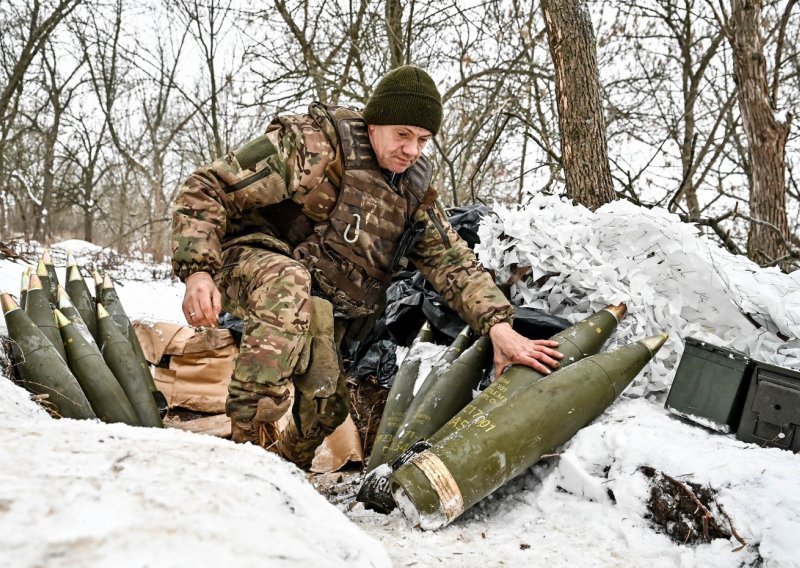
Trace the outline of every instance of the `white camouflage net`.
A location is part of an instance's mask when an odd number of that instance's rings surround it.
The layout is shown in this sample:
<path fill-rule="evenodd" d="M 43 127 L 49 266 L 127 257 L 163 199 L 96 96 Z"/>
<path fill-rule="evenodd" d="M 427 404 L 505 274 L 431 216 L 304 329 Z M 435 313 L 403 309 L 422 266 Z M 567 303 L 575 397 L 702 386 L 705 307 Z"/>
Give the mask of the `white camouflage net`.
<path fill-rule="evenodd" d="M 671 336 L 653 361 L 625 393 L 633 397 L 668 391 L 683 348 L 683 338 L 690 336 L 716 345 L 731 347 L 764 362 L 800 369 L 800 271 L 787 275 L 774 268 L 762 269 L 744 257 L 734 256 L 662 208 L 646 209 L 621 200 L 605 205 L 594 212 L 557 197 L 537 195 L 520 210 L 498 205 L 483 221 L 479 231 L 481 243 L 475 247 L 483 265 L 495 271 L 498 283 L 508 281 L 515 267 L 531 267 L 531 274 L 511 287 L 512 299 L 518 305 L 541 309 L 575 322 L 608 305 L 625 301 L 629 311 L 605 349 L 613 348 L 666 330 Z M 762 327 L 745 318 L 745 312 Z M 791 340 L 781 339 L 776 332 Z"/>

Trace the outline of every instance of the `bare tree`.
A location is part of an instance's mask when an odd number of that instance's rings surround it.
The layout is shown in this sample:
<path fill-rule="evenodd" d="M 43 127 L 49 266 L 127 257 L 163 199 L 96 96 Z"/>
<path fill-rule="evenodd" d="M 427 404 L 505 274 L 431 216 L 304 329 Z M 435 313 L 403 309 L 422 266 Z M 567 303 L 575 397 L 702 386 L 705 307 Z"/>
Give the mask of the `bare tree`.
<path fill-rule="evenodd" d="M 790 256 L 789 244 L 790 240 L 786 207 L 785 149 L 792 118 L 788 112 L 783 119 L 777 116 L 774 106 L 776 97 L 771 97 L 771 90 L 767 78 L 767 65 L 762 34 L 762 0 L 733 0 L 731 14 L 725 16 L 721 23 L 733 51 L 733 70 L 739 93 L 739 103 L 744 129 L 747 136 L 751 170 L 749 205 L 751 220 L 747 244 L 748 257 L 761 264 L 778 264 L 787 267 L 786 262 Z M 794 2 L 790 2 L 786 7 L 787 13 L 792 9 Z"/>
<path fill-rule="evenodd" d="M 174 7 L 179 17 L 189 31 L 195 43 L 200 49 L 202 61 L 205 66 L 205 73 L 200 74 L 198 83 L 195 88 L 200 98 L 193 97 L 182 89 L 182 93 L 198 111 L 197 116 L 203 121 L 210 144 L 209 151 L 202 154 L 212 160 L 222 156 L 229 148 L 228 132 L 222 130 L 227 126 L 227 118 L 222 107 L 221 95 L 224 89 L 232 84 L 233 73 L 222 74 L 219 69 L 220 47 L 231 28 L 231 0 L 224 2 L 213 0 L 201 2 L 197 0 L 180 0 Z"/>
<path fill-rule="evenodd" d="M 79 114 L 70 118 L 72 134 L 70 142 L 65 149 L 65 159 L 70 163 L 76 182 L 64 197 L 66 202 L 80 211 L 82 238 L 89 242 L 94 242 L 96 237 L 95 228 L 97 217 L 105 213 L 99 205 L 105 194 L 115 189 L 113 185 L 103 183 L 107 175 L 115 165 L 113 161 L 107 159 L 105 155 L 110 146 L 107 134 L 107 123 L 104 119 L 97 130 L 91 117 L 84 114 Z"/>
<path fill-rule="evenodd" d="M 26 75 L 33 61 L 42 50 L 58 25 L 80 4 L 81 0 L 61 0 L 52 5 L 36 0 L 25 2 L 10 2 L 0 9 L 0 21 L 4 22 L 1 28 L 0 53 L 0 64 L 4 76 L 0 86 L 0 179 L 3 170 L 5 145 L 15 119 L 23 92 Z"/>
<path fill-rule="evenodd" d="M 198 109 L 184 107 L 181 103 L 177 77 L 188 31 L 186 25 L 170 28 L 168 33 L 160 34 L 153 46 L 129 45 L 122 41 L 124 4 L 118 0 L 113 9 L 111 23 L 95 19 L 90 28 L 91 35 L 80 36 L 83 48 L 88 54 L 89 68 L 92 84 L 107 125 L 109 136 L 115 148 L 127 165 L 143 182 L 136 185 L 147 212 L 146 224 L 148 249 L 159 256 L 167 253 L 168 208 L 181 173 L 172 171 L 170 162 L 174 144 Z"/>
<path fill-rule="evenodd" d="M 83 60 L 76 61 L 72 68 L 62 75 L 59 66 L 65 58 L 59 58 L 53 45 L 49 44 L 42 52 L 42 91 L 46 94 L 48 105 L 48 112 L 36 117 L 31 117 L 31 122 L 41 135 L 43 155 L 41 196 L 37 201 L 37 209 L 34 215 L 33 238 L 46 243 L 53 234 L 54 225 L 50 220 L 56 200 L 56 191 L 64 188 L 55 186 L 59 180 L 63 181 L 66 176 L 57 172 L 56 154 L 64 116 L 73 98 L 83 82 L 78 74 L 83 68 Z M 42 119 L 48 121 L 42 125 Z"/>
<path fill-rule="evenodd" d="M 589 208 L 594 209 L 615 199 L 612 177 L 610 171 L 605 131 L 605 124 L 599 92 L 599 80 L 594 32 L 587 8 L 581 0 L 543 0 L 542 5 L 555 71 L 555 80 L 561 138 L 561 150 L 568 196 Z"/>

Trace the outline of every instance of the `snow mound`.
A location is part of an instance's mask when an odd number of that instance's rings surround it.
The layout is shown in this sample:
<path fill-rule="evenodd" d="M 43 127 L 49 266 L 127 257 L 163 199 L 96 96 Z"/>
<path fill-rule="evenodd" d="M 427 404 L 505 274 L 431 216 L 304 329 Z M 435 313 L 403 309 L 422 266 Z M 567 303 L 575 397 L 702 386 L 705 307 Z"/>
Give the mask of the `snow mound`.
<path fill-rule="evenodd" d="M 667 392 L 683 348 L 683 339 L 689 336 L 717 345 L 731 347 L 762 361 L 784 366 L 800 367 L 800 273 L 784 274 L 775 268 L 762 269 L 744 257 L 733 256 L 662 208 L 646 209 L 621 200 L 605 205 L 594 212 L 563 199 L 539 194 L 521 210 L 496 205 L 493 216 L 486 216 L 480 228 L 481 243 L 475 247 L 483 265 L 495 271 L 499 281 L 507 281 L 518 267 L 530 267 L 530 275 L 512 287 L 512 299 L 520 305 L 546 310 L 575 322 L 611 303 L 626 302 L 629 312 L 605 349 L 611 348 L 668 330 L 670 338 L 653 361 L 626 392 L 630 397 Z"/>
<path fill-rule="evenodd" d="M 70 239 L 57 243 L 53 244 L 51 248 L 62 252 L 65 254 L 71 251 L 76 257 L 86 255 L 99 253 L 103 251 L 103 247 L 84 240 L 74 239 Z"/>
<path fill-rule="evenodd" d="M 311 487 L 302 471 L 255 446 L 240 446 L 217 438 L 177 431 L 102 424 L 96 421 L 52 420 L 6 377 L 0 376 L 0 499 L 0 545 L 5 566 L 220 566 L 224 565 L 381 567 L 391 565 L 383 545 L 366 535 Z"/>

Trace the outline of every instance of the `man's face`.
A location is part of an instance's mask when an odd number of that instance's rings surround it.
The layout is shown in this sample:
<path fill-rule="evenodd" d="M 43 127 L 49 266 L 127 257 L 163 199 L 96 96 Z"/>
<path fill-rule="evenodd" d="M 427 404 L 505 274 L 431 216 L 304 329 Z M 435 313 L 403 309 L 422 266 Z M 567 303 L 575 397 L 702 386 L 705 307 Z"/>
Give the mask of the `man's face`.
<path fill-rule="evenodd" d="M 378 163 L 381 167 L 394 173 L 401 173 L 408 169 L 419 157 L 426 144 L 432 137 L 432 133 L 426 129 L 414 126 L 398 125 L 367 125 L 371 144 L 377 158 Z"/>

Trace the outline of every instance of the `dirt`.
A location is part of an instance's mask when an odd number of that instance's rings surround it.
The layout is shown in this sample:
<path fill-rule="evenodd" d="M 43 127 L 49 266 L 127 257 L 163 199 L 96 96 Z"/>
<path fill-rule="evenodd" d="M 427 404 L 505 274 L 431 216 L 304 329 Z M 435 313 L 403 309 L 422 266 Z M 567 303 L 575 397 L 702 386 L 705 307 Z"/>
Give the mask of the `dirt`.
<path fill-rule="evenodd" d="M 389 391 L 378 385 L 377 381 L 363 380 L 358 380 L 354 378 L 348 378 L 348 385 L 350 396 L 350 413 L 358 430 L 364 450 L 364 454 L 368 457 L 371 451 Z"/>
<path fill-rule="evenodd" d="M 709 486 L 704 486 L 688 481 L 680 481 L 649 466 L 643 466 L 639 469 L 650 479 L 651 486 L 650 497 L 647 504 L 651 520 L 675 541 L 681 544 L 690 544 L 710 541 L 717 538 L 730 539 L 733 535 L 732 523 L 722 507 L 716 500 L 717 490 Z"/>

